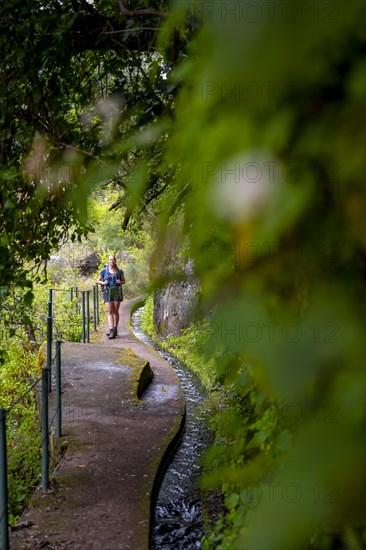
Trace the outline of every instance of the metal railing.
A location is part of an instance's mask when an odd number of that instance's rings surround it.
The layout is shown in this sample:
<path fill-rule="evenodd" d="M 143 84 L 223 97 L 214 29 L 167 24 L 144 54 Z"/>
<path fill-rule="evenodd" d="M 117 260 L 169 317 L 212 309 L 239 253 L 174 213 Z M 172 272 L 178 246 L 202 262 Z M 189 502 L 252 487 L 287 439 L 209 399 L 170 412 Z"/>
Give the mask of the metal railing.
<path fill-rule="evenodd" d="M 78 313 L 81 313 L 82 335 L 82 343 L 90 342 L 90 332 L 91 317 L 90 313 L 91 307 L 91 295 L 93 300 L 92 305 L 93 303 L 93 327 L 95 332 L 100 321 L 99 314 L 99 287 L 96 283 L 92 288 L 92 290 L 81 290 L 77 287 L 72 287 L 66 290 L 62 289 L 49 289 L 49 308 L 51 308 L 51 315 L 49 311 L 48 317 L 52 317 L 52 312 L 55 292 L 69 292 L 71 301 L 76 300 L 76 308 Z"/>
<path fill-rule="evenodd" d="M 50 369 L 54 361 L 56 362 L 55 372 L 56 384 L 56 409 L 55 413 L 56 423 L 55 433 L 56 437 L 62 437 L 62 419 L 61 396 L 61 341 L 56 340 L 56 351 L 49 367 L 43 367 L 41 376 L 17 399 L 6 409 L 0 409 L 0 546 L 1 550 L 9 550 L 8 500 L 7 477 L 8 473 L 7 462 L 6 418 L 15 406 L 30 392 L 41 382 L 41 445 L 42 467 L 42 488 L 45 493 L 49 486 L 49 464 L 50 460 L 49 451 L 49 404 L 48 395 L 49 391 Z"/>
<path fill-rule="evenodd" d="M 49 465 L 50 461 L 49 444 L 49 429 L 55 419 L 55 437 L 62 438 L 62 413 L 61 390 L 61 340 L 55 340 L 55 353 L 52 355 L 53 339 L 53 309 L 55 292 L 61 291 L 70 293 L 71 302 L 76 297 L 77 312 L 81 311 L 82 333 L 82 343 L 90 342 L 90 290 L 79 291 L 78 287 L 73 287 L 69 290 L 57 289 L 49 289 L 49 294 L 47 322 L 46 365 L 42 368 L 42 374 L 36 381 L 31 384 L 24 394 L 17 399 L 6 409 L 0 409 L 0 550 L 9 550 L 8 484 L 7 478 L 8 474 L 7 455 L 6 419 L 10 412 L 28 393 L 36 388 L 37 384 L 41 383 L 41 444 L 42 466 L 42 489 L 45 493 L 49 486 Z M 48 395 L 52 390 L 52 367 L 55 362 L 55 413 L 53 419 L 49 423 L 49 399 Z M 98 285 L 94 285 L 93 290 L 93 317 L 94 331 L 99 323 L 99 300 Z M 81 293 L 81 308 L 79 308 L 79 297 Z"/>

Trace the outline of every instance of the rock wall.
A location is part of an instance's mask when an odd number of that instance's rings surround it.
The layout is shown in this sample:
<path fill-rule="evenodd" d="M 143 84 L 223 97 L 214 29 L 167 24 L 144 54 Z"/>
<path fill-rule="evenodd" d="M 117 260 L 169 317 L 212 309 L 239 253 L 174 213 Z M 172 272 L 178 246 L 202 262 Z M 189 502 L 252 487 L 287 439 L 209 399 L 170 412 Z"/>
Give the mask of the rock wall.
<path fill-rule="evenodd" d="M 188 327 L 197 317 L 200 305 L 200 289 L 198 283 L 194 279 L 189 265 L 187 265 L 184 273 L 185 277 L 183 280 L 173 282 L 161 290 L 155 291 L 154 298 L 154 307 L 153 318 L 155 329 L 159 335 L 165 337 L 169 335 L 179 335 L 182 329 Z"/>

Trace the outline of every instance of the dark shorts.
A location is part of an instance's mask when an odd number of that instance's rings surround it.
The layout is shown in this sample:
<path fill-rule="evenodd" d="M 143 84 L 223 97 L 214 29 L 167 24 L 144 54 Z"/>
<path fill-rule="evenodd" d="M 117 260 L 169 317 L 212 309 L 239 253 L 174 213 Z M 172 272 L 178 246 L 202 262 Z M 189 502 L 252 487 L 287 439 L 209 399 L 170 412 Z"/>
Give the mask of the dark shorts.
<path fill-rule="evenodd" d="M 103 299 L 106 304 L 106 302 L 117 301 L 123 301 L 123 297 L 122 288 L 120 285 L 119 287 L 109 288 L 103 287 Z"/>

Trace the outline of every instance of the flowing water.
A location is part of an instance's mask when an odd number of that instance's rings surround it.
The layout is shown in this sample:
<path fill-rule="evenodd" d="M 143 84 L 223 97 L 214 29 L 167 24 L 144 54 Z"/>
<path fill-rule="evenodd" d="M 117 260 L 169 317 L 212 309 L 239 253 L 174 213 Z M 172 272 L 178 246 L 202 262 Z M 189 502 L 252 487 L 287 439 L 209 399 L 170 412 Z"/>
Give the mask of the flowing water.
<path fill-rule="evenodd" d="M 208 429 L 204 419 L 206 412 L 204 408 L 205 391 L 196 375 L 177 359 L 168 352 L 164 351 L 148 336 L 141 331 L 141 308 L 132 315 L 132 329 L 135 336 L 158 352 L 175 369 L 185 395 L 187 416 L 185 428 L 180 445 L 166 471 L 157 498 L 151 545 L 152 550 L 192 550 L 201 548 L 200 540 L 203 534 L 203 525 L 201 511 L 201 498 L 198 483 L 200 472 L 200 458 L 209 441 Z"/>

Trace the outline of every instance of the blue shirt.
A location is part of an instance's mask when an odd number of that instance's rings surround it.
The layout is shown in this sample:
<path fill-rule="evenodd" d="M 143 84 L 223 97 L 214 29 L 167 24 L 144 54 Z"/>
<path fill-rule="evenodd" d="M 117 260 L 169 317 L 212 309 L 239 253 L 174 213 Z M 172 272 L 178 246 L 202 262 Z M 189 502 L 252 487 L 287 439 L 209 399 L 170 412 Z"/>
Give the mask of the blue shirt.
<path fill-rule="evenodd" d="M 124 274 L 122 270 L 118 270 L 118 272 L 114 274 L 110 273 L 108 265 L 107 267 L 104 267 L 100 273 L 100 276 L 102 276 L 104 282 L 108 280 L 108 285 L 106 285 L 106 288 L 116 288 L 121 286 L 116 282 L 116 281 L 123 278 Z"/>

